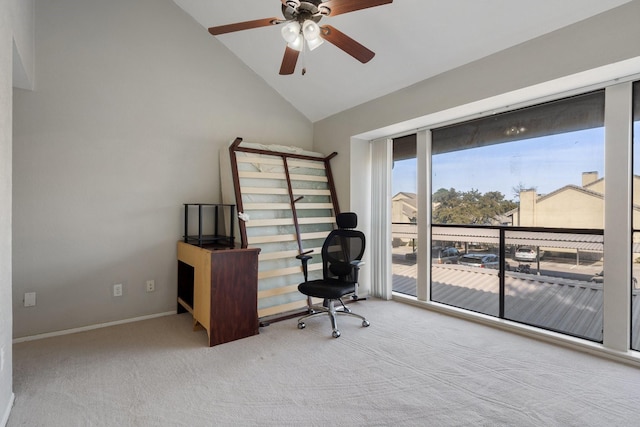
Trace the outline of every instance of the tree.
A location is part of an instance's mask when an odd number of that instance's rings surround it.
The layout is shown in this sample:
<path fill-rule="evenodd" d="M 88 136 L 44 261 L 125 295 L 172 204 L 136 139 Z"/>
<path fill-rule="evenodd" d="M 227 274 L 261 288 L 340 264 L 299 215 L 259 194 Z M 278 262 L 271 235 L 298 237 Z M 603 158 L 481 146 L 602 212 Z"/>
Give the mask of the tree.
<path fill-rule="evenodd" d="M 444 224 L 491 224 L 495 222 L 495 218 L 517 207 L 517 204 L 511 201 L 505 200 L 504 195 L 498 191 L 493 191 L 482 194 L 477 190 L 473 189 L 467 192 L 459 192 L 452 188 L 448 190 L 442 188 L 435 192 L 432 198 L 434 203 L 433 214 L 433 222 Z"/>
<path fill-rule="evenodd" d="M 512 187 L 513 196 L 516 198 L 514 199 L 519 201 L 520 193 L 523 191 L 533 190 L 537 190 L 537 187 L 529 187 L 525 186 L 522 182 L 519 182 L 517 186 Z"/>
<path fill-rule="evenodd" d="M 432 196 L 432 202 L 435 203 L 440 203 L 452 197 L 457 197 L 457 193 L 455 189 L 452 188 L 448 190 L 443 188 L 441 188 L 435 192 Z"/>

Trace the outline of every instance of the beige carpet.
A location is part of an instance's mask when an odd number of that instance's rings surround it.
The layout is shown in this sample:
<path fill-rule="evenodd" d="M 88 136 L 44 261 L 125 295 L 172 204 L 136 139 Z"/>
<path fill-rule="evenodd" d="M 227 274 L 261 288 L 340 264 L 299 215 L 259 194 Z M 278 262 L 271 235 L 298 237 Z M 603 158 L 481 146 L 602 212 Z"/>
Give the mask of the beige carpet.
<path fill-rule="evenodd" d="M 313 425 L 378 426 L 396 425 L 443 426 L 638 426 L 640 415 L 640 370 L 620 364 L 399 303 L 369 299 L 352 306 L 370 319 L 371 327 L 362 329 L 358 320 L 340 317 L 341 338 L 331 339 L 328 318 L 309 321 L 306 330 L 297 330 L 295 319 L 272 324 L 257 336 L 210 348 L 206 347 L 205 332 L 192 332 L 189 314 L 172 316 L 14 345 L 14 390 L 17 398 L 7 426 L 288 426 Z"/>

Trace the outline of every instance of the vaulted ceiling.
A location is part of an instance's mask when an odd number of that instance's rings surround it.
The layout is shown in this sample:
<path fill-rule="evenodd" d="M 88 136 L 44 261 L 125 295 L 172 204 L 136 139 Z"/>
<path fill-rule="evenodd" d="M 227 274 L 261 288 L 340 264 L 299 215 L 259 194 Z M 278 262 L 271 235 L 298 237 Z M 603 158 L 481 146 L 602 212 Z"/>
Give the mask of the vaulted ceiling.
<path fill-rule="evenodd" d="M 375 52 L 376 56 L 368 63 L 362 64 L 333 45 L 326 43 L 314 50 L 300 55 L 294 75 L 278 75 L 286 45 L 280 33 L 281 25 L 263 27 L 216 36 L 219 41 L 308 118 L 314 122 L 473 61 L 585 19 L 631 1 L 626 0 L 396 0 L 389 4 L 330 17 L 322 17 L 321 25 L 331 25 Z M 280 0 L 173 0 L 202 26 L 204 31 L 210 27 L 263 18 L 282 17 Z M 300 72 L 303 66 L 307 69 L 305 76 Z"/>

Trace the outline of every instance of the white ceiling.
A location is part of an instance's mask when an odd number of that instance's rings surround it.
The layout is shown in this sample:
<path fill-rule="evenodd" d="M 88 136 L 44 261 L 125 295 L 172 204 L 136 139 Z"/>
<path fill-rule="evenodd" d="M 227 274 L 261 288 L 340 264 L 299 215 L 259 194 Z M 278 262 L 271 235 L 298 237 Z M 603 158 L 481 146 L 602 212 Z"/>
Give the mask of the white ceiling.
<path fill-rule="evenodd" d="M 320 25 L 330 24 L 375 52 L 376 56 L 366 64 L 362 64 L 333 45 L 326 43 L 313 51 L 300 56 L 294 75 L 282 76 L 278 74 L 285 49 L 285 43 L 280 34 L 280 26 L 258 28 L 217 36 L 220 41 L 303 114 L 314 122 L 428 78 L 626 3 L 632 0 L 396 0 L 390 4 L 321 19 Z M 281 0 L 173 0 L 205 28 L 262 18 L 281 17 Z M 307 71 L 303 77 L 300 72 L 303 60 Z"/>

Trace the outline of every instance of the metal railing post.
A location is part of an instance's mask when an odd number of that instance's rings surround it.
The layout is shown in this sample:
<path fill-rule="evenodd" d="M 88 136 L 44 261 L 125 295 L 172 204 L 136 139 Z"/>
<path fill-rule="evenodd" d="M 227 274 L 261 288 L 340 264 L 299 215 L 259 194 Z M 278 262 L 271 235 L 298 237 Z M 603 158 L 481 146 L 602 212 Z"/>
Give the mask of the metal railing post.
<path fill-rule="evenodd" d="M 505 227 L 500 227 L 499 242 L 500 263 L 499 266 L 499 318 L 504 319 L 505 291 L 505 282 L 506 260 L 505 232 Z"/>

